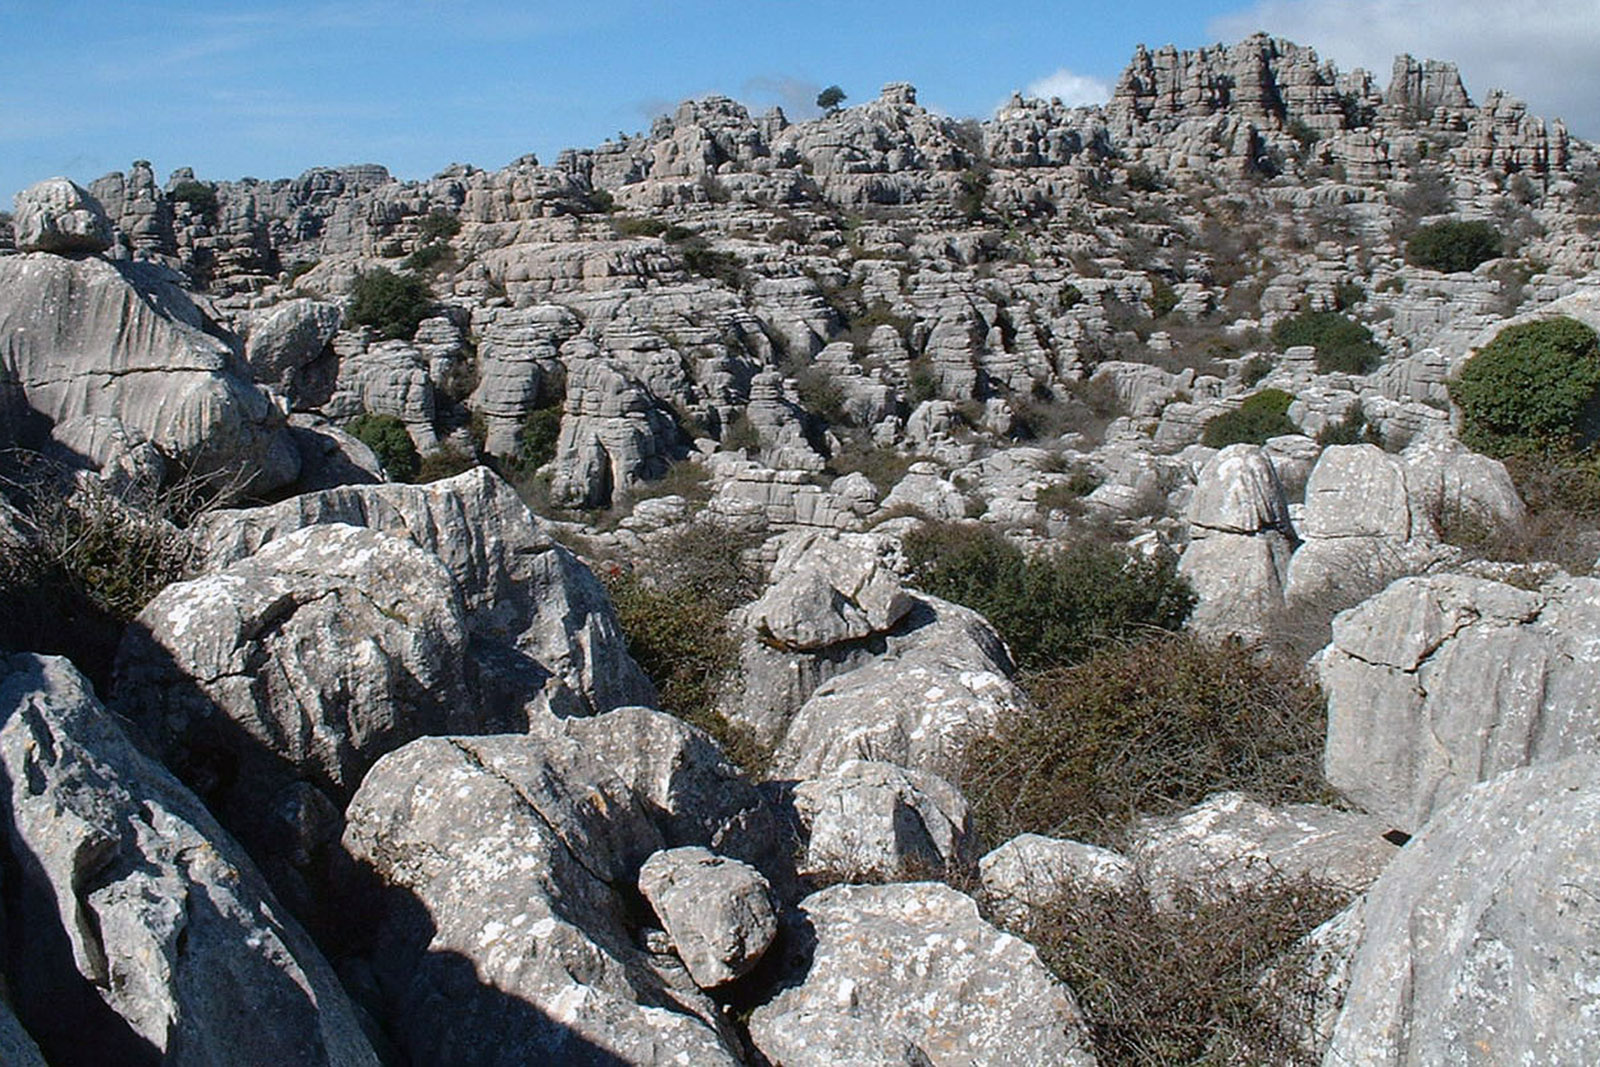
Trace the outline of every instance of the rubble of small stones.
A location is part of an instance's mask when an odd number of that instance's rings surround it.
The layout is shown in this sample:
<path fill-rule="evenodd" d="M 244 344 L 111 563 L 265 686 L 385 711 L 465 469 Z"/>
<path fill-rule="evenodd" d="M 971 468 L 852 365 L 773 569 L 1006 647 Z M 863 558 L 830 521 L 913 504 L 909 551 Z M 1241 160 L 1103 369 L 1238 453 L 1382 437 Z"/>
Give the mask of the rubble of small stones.
<path fill-rule="evenodd" d="M 7 650 L 0 676 L 0 1060 L 10 1063 L 1094 1064 L 1080 1001 L 1016 935 L 1068 894 L 1137 897 L 1159 910 L 1308 879 L 1354 900 L 1263 982 L 1309 978 L 1327 996 L 1301 1034 L 1306 1063 L 1518 1062 L 1585 1062 L 1596 1057 L 1594 759 L 1600 756 L 1600 585 L 1589 575 L 1470 559 L 1459 533 L 1514 534 L 1528 513 L 1505 466 L 1462 445 L 1450 409 L 1450 377 L 1505 325 L 1564 314 L 1600 326 L 1600 155 L 1499 89 L 1473 96 L 1451 63 L 1397 56 L 1388 82 L 1260 34 L 1198 51 L 1139 47 L 1104 107 L 1013 97 L 981 123 L 931 112 L 906 82 L 807 122 L 714 96 L 685 102 L 640 133 L 487 172 L 464 163 L 417 182 L 365 163 L 275 180 L 212 181 L 138 161 L 85 187 L 54 177 L 21 192 L 0 252 L 0 445 L 36 451 L 130 509 L 156 486 L 206 485 L 214 506 L 183 520 L 192 563 L 128 624 L 100 692 L 68 661 Z M 1206 638 L 1272 646 L 1305 625 L 1328 704 L 1327 804 L 1272 805 L 1234 792 L 1138 824 L 1115 849 L 1036 834 L 987 841 L 958 785 L 966 742 L 1034 708 L 994 625 L 908 581 L 905 534 L 928 522 L 984 524 L 1033 551 L 1094 537 L 1176 563 L 1198 599 L 1189 628 Z M 736 664 L 710 717 L 766 757 L 742 770 L 703 727 L 676 717 L 633 657 L 605 583 L 702 523 L 762 579 L 725 621 Z M 1303 311 L 1339 311 L 1370 328 L 1380 356 L 1370 374 L 1320 370 L 1313 347 L 1276 348 L 1272 327 Z M 1408 262 L 1406 237 L 1443 219 L 1491 220 L 1508 238 L 1506 256 L 1448 275 Z M 353 318 L 352 290 L 377 268 L 417 275 L 432 295 L 406 336 Z M 1287 427 L 1266 441 L 1211 447 L 1207 426 L 1265 388 L 1288 394 Z M 355 419 L 396 418 L 424 463 L 426 485 L 391 482 Z M 38 534 L 0 498 L 0 550 L 22 560 Z"/>

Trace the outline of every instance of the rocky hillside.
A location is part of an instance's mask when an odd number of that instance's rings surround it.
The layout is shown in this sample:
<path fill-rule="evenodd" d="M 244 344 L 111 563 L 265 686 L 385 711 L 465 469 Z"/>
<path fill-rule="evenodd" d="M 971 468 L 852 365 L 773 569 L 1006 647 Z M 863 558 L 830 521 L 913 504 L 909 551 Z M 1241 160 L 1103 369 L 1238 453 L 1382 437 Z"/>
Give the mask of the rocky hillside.
<path fill-rule="evenodd" d="M 1503 92 L 1473 100 L 1451 64 L 1398 57 L 1387 84 L 1258 35 L 1196 52 L 1138 50 L 1102 109 L 1015 97 L 984 123 L 931 114 L 908 84 L 802 124 L 716 96 L 684 103 L 645 133 L 491 172 L 460 164 L 418 183 L 365 164 L 271 181 L 157 177 L 145 161 L 83 187 L 53 178 L 22 192 L 0 235 L 0 874 L 0 1062 L 25 1064 L 965 1064 L 1586 1062 L 1595 1059 L 1600 701 L 1584 669 L 1600 636 L 1600 466 L 1591 449 L 1600 376 L 1600 155 Z"/>

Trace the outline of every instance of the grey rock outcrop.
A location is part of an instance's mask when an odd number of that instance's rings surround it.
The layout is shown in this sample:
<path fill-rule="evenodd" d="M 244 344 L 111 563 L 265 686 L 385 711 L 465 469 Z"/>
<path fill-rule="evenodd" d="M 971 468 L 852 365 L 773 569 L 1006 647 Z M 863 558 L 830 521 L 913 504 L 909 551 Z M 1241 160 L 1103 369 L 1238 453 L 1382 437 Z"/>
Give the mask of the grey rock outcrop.
<path fill-rule="evenodd" d="M 1600 753 L 1600 728 L 1593 711 L 1600 703 L 1600 682 L 1589 667 L 1600 638 L 1600 580 L 1581 578 L 1554 581 L 1536 592 L 1462 574 L 1403 579 L 1334 620 L 1333 641 L 1322 654 L 1319 670 L 1329 701 L 1329 731 L 1324 763 L 1328 779 L 1341 793 L 1399 829 L 1415 833 L 1439 809 L 1474 783 L 1515 768 L 1581 753 Z"/>
<path fill-rule="evenodd" d="M 605 508 L 643 481 L 663 476 L 679 439 L 672 421 L 653 396 L 616 361 L 603 358 L 587 358 L 569 363 L 565 407 L 555 458 L 555 474 L 551 484 L 551 499 L 563 506 L 578 508 Z"/>
<path fill-rule="evenodd" d="M 29 187 L 16 195 L 12 223 L 15 245 L 19 251 L 64 254 L 92 254 L 106 251 L 112 244 L 111 223 L 99 201 L 86 190 L 65 178 L 50 178 Z"/>
<path fill-rule="evenodd" d="M 834 1057 L 868 1048 L 875 1063 L 927 1063 L 939 1067 L 1037 1064 L 1090 1065 L 1095 1062 L 1073 995 L 1050 975 L 1031 946 L 984 923 L 971 899 L 937 882 L 878 886 L 836 886 L 808 897 L 800 906 L 815 934 L 815 947 L 802 981 L 756 1011 L 750 1022 L 754 1044 L 772 1061 L 807 1067 L 844 1062 Z"/>
<path fill-rule="evenodd" d="M 1306 879 L 1354 894 L 1366 890 L 1397 851 L 1382 835 L 1390 828 L 1384 819 L 1312 804 L 1296 804 L 1273 808 L 1238 793 L 1221 793 L 1175 817 L 1144 819 L 1132 833 L 1128 854 L 1138 868 L 1142 884 L 1156 901 L 1169 904 L 1187 892 L 1240 891 Z"/>
<path fill-rule="evenodd" d="M 7 847 L 22 881 L 7 885 L 11 940 L 25 963 L 7 975 L 21 1017 L 53 1062 L 82 1062 L 90 1049 L 103 1061 L 214 1065 L 244 1062 L 375 1067 L 378 1062 L 333 971 L 272 896 L 248 860 L 195 797 L 137 748 L 95 698 L 86 680 L 64 660 L 16 654 L 0 662 L 0 754 L 3 762 Z"/>
<path fill-rule="evenodd" d="M 830 776 L 802 781 L 793 788 L 794 808 L 808 839 L 801 873 L 837 875 L 845 880 L 900 879 L 949 873 L 970 874 L 976 863 L 976 840 L 967 803 L 955 786 L 936 775 L 879 762 L 852 760 L 841 765 Z"/>
<path fill-rule="evenodd" d="M 468 635 L 458 589 L 441 561 L 408 541 L 360 527 L 332 524 L 304 528 L 264 545 L 257 553 L 217 573 L 169 586 L 146 607 L 118 651 L 115 687 L 118 708 L 140 726 L 164 761 L 205 796 L 219 816 L 258 856 L 279 889 L 298 909 L 309 905 L 309 890 L 298 882 L 337 835 L 337 815 L 371 765 L 383 754 L 424 734 L 484 732 L 488 724 L 464 677 Z"/>
<path fill-rule="evenodd" d="M 639 888 L 660 919 L 674 947 L 696 984 L 707 989 L 738 979 L 756 965 L 775 939 L 778 928 L 766 881 L 755 868 L 699 847 L 689 846 L 657 852 L 645 861 L 639 875 Z"/>
<path fill-rule="evenodd" d="M 507 1065 L 540 1062 L 600 1065 L 736 1064 L 739 1060 L 717 1028 L 717 1014 L 680 969 L 681 986 L 631 941 L 625 902 L 614 886 L 631 884 L 645 858 L 662 848 L 662 839 L 626 786 L 570 740 L 552 737 L 423 738 L 391 754 L 374 766 L 351 802 L 343 843 L 360 871 L 353 911 L 375 925 L 370 959 L 380 1002 L 372 1006 L 410 1061 Z"/>
<path fill-rule="evenodd" d="M 760 599 L 741 610 L 742 625 L 753 630 L 760 641 L 784 651 L 816 651 L 833 645 L 856 641 L 891 630 L 911 609 L 915 598 L 905 590 L 887 555 L 893 548 L 882 540 L 868 536 L 809 534 L 786 542 L 773 567 L 774 581 Z"/>
<path fill-rule="evenodd" d="M 1366 896 L 1360 943 L 1349 969 L 1349 986 L 1323 1064 L 1503 1063 L 1584 1063 L 1600 1055 L 1600 1034 L 1587 1022 L 1600 1010 L 1594 929 L 1600 918 L 1600 859 L 1594 829 L 1600 822 L 1600 760 L 1583 756 L 1507 773 L 1472 788 L 1442 810 L 1399 855 Z"/>
<path fill-rule="evenodd" d="M 568 715 L 656 702 L 654 688 L 628 654 L 613 607 L 596 577 L 565 548 L 557 545 L 508 484 L 482 467 L 427 485 L 349 486 L 300 496 L 262 508 L 214 512 L 204 517 L 195 529 L 208 567 L 218 568 L 253 554 L 260 546 L 304 527 L 328 522 L 364 526 L 405 538 L 441 559 L 459 588 L 480 666 L 479 685 L 503 692 L 496 698 L 515 710 L 530 702 Z"/>
<path fill-rule="evenodd" d="M 42 252 L 0 258 L 0 358 L 5 380 L 0 386 L 0 409 L 9 412 L 1 434 L 11 442 L 38 447 L 25 418 L 44 419 L 46 426 L 86 416 L 117 418 L 130 435 L 151 443 L 179 468 L 198 476 L 243 479 L 256 492 L 266 492 L 290 482 L 297 472 L 297 456 L 283 429 L 286 417 L 266 392 L 250 382 L 248 370 L 226 343 L 206 333 L 202 314 L 162 269 L 146 264 L 115 264 L 99 258 L 71 259 Z"/>
<path fill-rule="evenodd" d="M 251 324 L 246 340 L 244 354 L 256 381 L 277 387 L 298 408 L 318 407 L 330 399 L 337 371 L 337 358 L 329 347 L 342 324 L 343 314 L 336 304 L 302 298 L 285 301 Z"/>
<path fill-rule="evenodd" d="M 1286 579 L 1297 538 L 1283 490 L 1270 457 L 1256 445 L 1235 444 L 1221 450 L 1202 467 L 1188 511 L 1190 542 L 1181 559 L 1179 571 L 1192 584 L 1198 600 L 1190 624 L 1199 632 L 1218 636 L 1235 635 L 1258 637 L 1266 632 L 1275 613 L 1282 608 Z"/>
<path fill-rule="evenodd" d="M 1132 889 L 1138 872 L 1132 860 L 1115 851 L 1079 842 L 1028 833 L 1019 835 L 980 858 L 979 872 L 986 904 L 1005 921 L 1027 921 L 1033 909 L 1045 907 L 1065 894 L 1088 893 L 1119 894 Z"/>

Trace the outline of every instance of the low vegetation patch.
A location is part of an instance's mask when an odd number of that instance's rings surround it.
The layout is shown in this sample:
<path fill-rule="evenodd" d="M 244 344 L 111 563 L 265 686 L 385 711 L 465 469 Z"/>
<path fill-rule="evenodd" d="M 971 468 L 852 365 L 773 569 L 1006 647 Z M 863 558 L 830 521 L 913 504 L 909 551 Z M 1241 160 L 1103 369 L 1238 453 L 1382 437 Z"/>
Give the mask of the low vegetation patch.
<path fill-rule="evenodd" d="M 1027 554 L 989 527 L 973 524 L 928 523 L 903 540 L 912 584 L 926 592 L 971 607 L 986 616 L 1007 643 L 1020 668 L 1038 670 L 1080 662 L 1106 644 L 1152 629 L 1175 630 L 1182 626 L 1194 604 L 1193 593 L 1170 560 L 1139 557 L 1118 546 L 1086 541 L 1055 550 Z"/>
<path fill-rule="evenodd" d="M 711 734 L 734 762 L 758 779 L 770 762 L 771 752 L 756 741 L 752 732 L 727 720 L 717 709 L 717 697 L 738 660 L 738 641 L 726 625 L 727 612 L 753 599 L 759 590 L 759 577 L 743 560 L 750 540 L 714 523 L 701 520 L 688 524 L 652 546 L 649 557 L 632 561 L 632 565 L 599 568 L 617 611 L 630 653 L 657 685 L 661 707 Z"/>
<path fill-rule="evenodd" d="M 1202 434 L 1202 445 L 1219 449 L 1235 443 L 1263 444 L 1272 437 L 1300 433 L 1299 428 L 1287 417 L 1287 410 L 1294 398 L 1283 390 L 1269 388 L 1260 391 L 1247 398 L 1238 408 L 1215 416 L 1206 422 Z"/>
<path fill-rule="evenodd" d="M 1037 672 L 1024 680 L 1036 708 L 1001 721 L 993 733 L 973 740 L 966 749 L 960 781 L 987 839 L 997 844 L 1025 831 L 1118 847 L 1138 816 L 1174 814 L 1221 790 L 1242 790 L 1268 803 L 1328 800 L 1320 768 L 1326 712 L 1320 692 L 1298 665 L 1272 660 L 1238 644 L 1211 644 L 1189 635 L 1163 635 L 1134 644 L 1107 646 L 1079 665 Z"/>
<path fill-rule="evenodd" d="M 1321 1061 L 1301 1041 L 1327 991 L 1319 976 L 1297 973 L 1299 940 L 1347 904 L 1348 893 L 1312 882 L 1280 880 L 1259 888 L 1182 894 L 1172 909 L 1156 909 L 1142 890 L 1114 893 L 1067 892 L 1012 929 L 1035 945 L 1043 962 L 1074 991 L 1101 1067 L 1148 1067 L 1159 1064 L 1272 1064 L 1281 1067 L 1309 1067 Z"/>
<path fill-rule="evenodd" d="M 377 267 L 358 275 L 353 287 L 347 313 L 350 322 L 371 327 L 384 339 L 411 339 L 420 323 L 429 313 L 433 300 L 427 284 L 421 279 L 410 273 L 397 274 L 383 267 Z"/>
<path fill-rule="evenodd" d="M 1582 439 L 1592 439 L 1596 404 L 1600 397 L 1600 342 L 1592 328 L 1565 316 L 1507 327 L 1468 360 L 1458 377 L 1449 383 L 1450 398 L 1463 410 L 1462 440 L 1474 449 L 1499 458 L 1531 450 L 1570 449 Z"/>
<path fill-rule="evenodd" d="M 1296 346 L 1313 346 L 1316 351 L 1316 368 L 1319 373 L 1367 374 L 1375 370 L 1381 361 L 1382 350 L 1367 327 L 1337 312 L 1327 311 L 1308 311 L 1279 321 L 1271 331 L 1272 342 L 1280 351 Z"/>

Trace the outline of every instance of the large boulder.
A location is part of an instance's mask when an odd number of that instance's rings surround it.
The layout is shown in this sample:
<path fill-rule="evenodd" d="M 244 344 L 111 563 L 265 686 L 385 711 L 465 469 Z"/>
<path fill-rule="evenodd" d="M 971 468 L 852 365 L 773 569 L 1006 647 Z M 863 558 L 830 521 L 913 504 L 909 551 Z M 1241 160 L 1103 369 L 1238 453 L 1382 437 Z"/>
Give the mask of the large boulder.
<path fill-rule="evenodd" d="M 458 590 L 441 561 L 408 541 L 359 527 L 333 524 L 305 528 L 263 546 L 256 554 L 215 574 L 169 586 L 143 610 L 118 651 L 115 685 L 118 708 L 139 725 L 166 762 L 195 787 L 263 862 L 293 904 L 306 903 L 281 880 L 280 864 L 301 869 L 338 834 L 336 814 L 377 758 L 422 734 L 483 732 L 486 724 L 463 676 L 468 637 Z"/>
<path fill-rule="evenodd" d="M 1090 844 L 1026 833 L 1011 839 L 981 858 L 978 869 L 987 908 L 1007 922 L 1028 923 L 1033 909 L 1044 907 L 1066 895 L 1087 893 L 1122 894 L 1134 888 L 1137 871 L 1132 861 L 1117 852 Z"/>
<path fill-rule="evenodd" d="M 679 969 L 675 973 L 634 946 L 627 902 L 617 888 L 632 885 L 642 863 L 664 843 L 628 787 L 571 740 L 549 735 L 421 739 L 384 758 L 369 773 L 349 807 L 344 843 L 358 870 L 349 911 L 372 947 L 366 961 L 374 977 L 372 1006 L 409 1062 L 496 1065 L 547 1063 L 602 1065 L 735 1064 L 739 1060 L 718 1028 L 718 1013 Z"/>
<path fill-rule="evenodd" d="M 1349 799 L 1407 833 L 1417 831 L 1435 811 L 1477 782 L 1515 768 L 1583 752 L 1600 754 L 1600 679 L 1591 668 L 1600 650 L 1600 580 L 1581 578 L 1554 581 L 1536 592 L 1463 574 L 1406 578 L 1334 619 L 1332 643 L 1321 653 L 1319 671 L 1330 709 L 1325 768 L 1329 781 Z"/>
<path fill-rule="evenodd" d="M 112 244 L 112 225 L 104 209 L 93 195 L 68 179 L 57 177 L 38 182 L 15 195 L 12 223 L 15 244 L 19 251 L 64 254 L 92 254 L 106 251 Z"/>
<path fill-rule="evenodd" d="M 610 600 L 598 580 L 570 551 L 558 545 L 505 481 L 482 467 L 427 485 L 348 486 L 299 496 L 268 507 L 208 513 L 196 526 L 197 536 L 208 568 L 217 568 L 246 557 L 270 541 L 312 524 L 341 523 L 368 527 L 408 539 L 442 560 L 460 590 L 479 668 L 479 687 L 506 690 L 502 697 L 486 692 L 484 698 L 519 707 L 527 701 L 563 714 L 580 714 L 631 705 L 654 705 L 655 689 L 629 655 Z"/>
<path fill-rule="evenodd" d="M 1359 943 L 1349 970 L 1348 989 L 1323 1064 L 1580 1064 L 1600 1060 L 1600 987 L 1594 978 L 1600 967 L 1600 836 L 1600 758 L 1582 756 L 1508 773 L 1472 788 L 1441 810 L 1399 855 L 1366 896 Z"/>
<path fill-rule="evenodd" d="M 1190 583 L 1198 597 L 1190 623 L 1198 632 L 1218 636 L 1263 636 L 1283 606 L 1284 586 L 1297 539 L 1282 486 L 1271 458 L 1260 447 L 1237 443 L 1221 450 L 1202 467 L 1188 510 L 1190 542 L 1180 561 L 1179 571 Z"/>
<path fill-rule="evenodd" d="M 810 959 L 795 976 L 796 983 L 754 1013 L 750 1026 L 753 1043 L 771 1061 L 795 1067 L 821 1067 L 842 1062 L 925 1063 L 938 1067 L 1039 1064 L 1092 1065 L 1095 1061 L 1074 997 L 1043 966 L 1033 948 L 985 923 L 974 900 L 938 882 L 876 886 L 835 886 L 810 896 L 799 906 L 816 940 Z M 865 1050 L 872 1058 L 855 1060 Z"/>
<path fill-rule="evenodd" d="M 640 869 L 639 889 L 660 919 L 677 952 L 697 985 L 707 989 L 740 978 L 758 963 L 777 935 L 778 927 L 767 882 L 754 868 L 700 847 L 692 846 L 664 850 L 651 856 Z"/>
<path fill-rule="evenodd" d="M 378 1062 L 333 971 L 270 893 L 244 854 L 193 795 L 134 745 L 95 698 L 86 680 L 65 660 L 16 654 L 0 662 L 0 800 L 6 819 L 9 990 L 19 1015 L 52 1063 L 305 1064 L 375 1067 Z"/>
<path fill-rule="evenodd" d="M 250 324 L 245 347 L 245 358 L 256 380 L 277 387 L 298 407 L 316 407 L 330 398 L 337 371 L 337 359 L 330 346 L 342 323 L 343 315 L 338 305 L 306 298 L 298 298 L 279 304 Z"/>
<path fill-rule="evenodd" d="M 37 448 L 50 426 L 89 415 L 118 419 L 129 435 L 150 443 L 187 474 L 247 484 L 254 492 L 266 492 L 289 483 L 298 472 L 298 457 L 284 430 L 286 416 L 268 392 L 251 383 L 248 369 L 225 342 L 207 332 L 204 316 L 162 268 L 142 263 L 115 263 L 96 257 L 74 259 L 38 253 L 0 258 L 0 410 L 9 413 L 0 423 L 0 439 Z"/>
<path fill-rule="evenodd" d="M 774 581 L 762 597 L 741 611 L 741 621 L 764 643 L 785 651 L 814 651 L 888 632 L 911 610 L 915 599 L 903 587 L 888 555 L 891 549 L 883 540 L 866 535 L 810 533 L 785 543 L 773 568 Z"/>
<path fill-rule="evenodd" d="M 976 838 L 967 801 L 953 785 L 934 774 L 905 769 L 886 763 L 853 759 L 826 777 L 806 780 L 795 785 L 792 798 L 798 819 L 807 836 L 803 873 L 857 881 L 862 880 L 970 875 L 976 866 Z"/>

